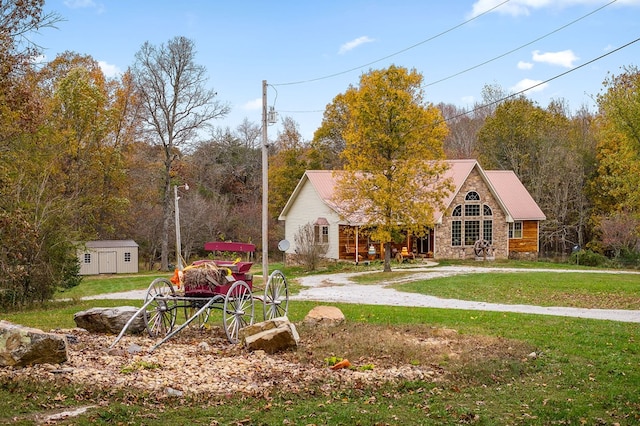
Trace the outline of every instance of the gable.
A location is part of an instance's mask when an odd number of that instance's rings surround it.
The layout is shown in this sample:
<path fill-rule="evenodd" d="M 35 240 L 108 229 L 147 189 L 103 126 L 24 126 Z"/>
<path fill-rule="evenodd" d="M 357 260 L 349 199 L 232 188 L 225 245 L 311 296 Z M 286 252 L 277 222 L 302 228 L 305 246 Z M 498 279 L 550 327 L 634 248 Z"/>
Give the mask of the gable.
<path fill-rule="evenodd" d="M 482 182 L 486 191 L 495 200 L 496 206 L 503 211 L 508 222 L 515 220 L 543 220 L 547 218 L 513 171 L 484 171 L 476 160 L 470 159 L 461 160 L 447 160 L 446 163 L 450 166 L 441 179 L 451 179 L 455 189 L 443 200 L 444 210 L 436 209 L 434 216 L 435 223 L 441 223 L 444 213 L 453 206 L 452 204 L 472 175 Z M 313 191 L 315 195 L 324 205 L 322 210 L 337 214 L 339 209 L 335 204 L 333 196 L 336 185 L 336 174 L 341 171 L 323 170 L 311 170 L 306 172 L 299 182 L 280 215 L 278 220 L 286 220 L 293 205 L 300 202 L 299 198 L 302 190 L 309 191 L 308 185 Z"/>

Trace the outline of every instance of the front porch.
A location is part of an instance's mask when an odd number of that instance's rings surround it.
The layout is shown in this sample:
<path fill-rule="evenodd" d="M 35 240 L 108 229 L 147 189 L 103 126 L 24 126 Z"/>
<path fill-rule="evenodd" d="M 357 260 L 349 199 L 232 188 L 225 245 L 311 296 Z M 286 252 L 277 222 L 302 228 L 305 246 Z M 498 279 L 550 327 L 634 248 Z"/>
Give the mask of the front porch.
<path fill-rule="evenodd" d="M 356 226 L 343 225 L 339 225 L 339 243 L 338 260 L 360 261 L 371 260 L 380 260 L 384 258 L 384 245 L 377 241 L 372 240 L 367 232 Z M 392 259 L 402 255 L 402 260 L 412 258 L 417 259 L 433 257 L 433 233 L 431 229 L 425 237 L 415 237 L 405 232 L 402 242 L 391 244 L 392 250 Z"/>

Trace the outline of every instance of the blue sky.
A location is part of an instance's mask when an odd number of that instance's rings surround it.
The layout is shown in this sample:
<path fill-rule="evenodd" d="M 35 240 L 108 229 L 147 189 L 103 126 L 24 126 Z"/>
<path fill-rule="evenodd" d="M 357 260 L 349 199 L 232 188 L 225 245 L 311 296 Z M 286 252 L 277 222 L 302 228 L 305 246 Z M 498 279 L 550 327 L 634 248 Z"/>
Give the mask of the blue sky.
<path fill-rule="evenodd" d="M 417 69 L 424 77 L 425 100 L 435 104 L 443 102 L 469 108 L 480 99 L 484 85 L 496 84 L 509 91 L 518 91 L 568 72 L 525 93 L 530 98 L 545 108 L 551 99 L 565 99 L 574 111 L 584 105 L 595 111 L 594 97 L 602 91 L 602 83 L 609 73 L 620 74 L 622 66 L 640 66 L 640 41 L 612 53 L 616 49 L 640 37 L 640 0 L 593 0 L 396 0 L 392 1 L 336 0 L 311 1 L 183 0 L 48 0 L 45 9 L 63 16 L 56 29 L 45 29 L 33 39 L 45 49 L 46 60 L 66 50 L 90 55 L 100 63 L 107 75 L 115 75 L 133 64 L 135 54 L 146 40 L 158 46 L 176 36 L 185 36 L 195 41 L 198 63 L 207 67 L 210 86 L 217 91 L 219 100 L 229 103 L 232 109 L 228 117 L 215 121 L 214 126 L 234 128 L 246 118 L 257 124 L 261 123 L 262 81 L 268 81 L 268 104 L 275 107 L 280 119 L 288 115 L 298 123 L 304 139 L 310 140 L 321 122 L 325 106 L 351 85 L 357 85 L 362 73 L 394 65 Z M 276 138 L 280 123 L 269 127 L 269 138 Z M 602 60 L 586 63 L 608 53 Z"/>

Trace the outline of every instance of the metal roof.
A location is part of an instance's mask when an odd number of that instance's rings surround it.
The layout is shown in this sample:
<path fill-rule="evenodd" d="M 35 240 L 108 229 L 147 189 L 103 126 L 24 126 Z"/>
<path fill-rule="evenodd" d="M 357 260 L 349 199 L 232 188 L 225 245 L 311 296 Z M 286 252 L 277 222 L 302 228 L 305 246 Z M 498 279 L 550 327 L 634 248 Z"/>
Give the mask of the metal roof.
<path fill-rule="evenodd" d="M 452 178 L 455 188 L 444 201 L 445 209 L 449 208 L 454 198 L 459 191 L 471 172 L 477 167 L 479 173 L 500 205 L 507 215 L 507 220 L 543 220 L 547 218 L 513 171 L 484 171 L 475 159 L 462 159 L 460 160 L 445 160 L 449 167 L 442 179 Z M 334 190 L 336 186 L 337 176 L 343 171 L 325 170 L 307 170 L 284 207 L 279 219 L 284 220 L 293 202 L 307 180 L 317 193 L 321 200 L 334 210 L 339 211 L 334 199 Z M 434 220 L 439 223 L 445 211 L 435 210 L 434 215 Z"/>
<path fill-rule="evenodd" d="M 508 210 L 514 220 L 546 220 L 546 216 L 542 211 L 533 198 L 513 171 L 507 170 L 496 170 L 492 171 L 486 171 L 487 176 L 500 195 Z"/>
<path fill-rule="evenodd" d="M 94 241 L 87 241 L 84 245 L 88 248 L 108 248 L 129 247 L 138 247 L 138 244 L 133 240 L 96 240 Z"/>

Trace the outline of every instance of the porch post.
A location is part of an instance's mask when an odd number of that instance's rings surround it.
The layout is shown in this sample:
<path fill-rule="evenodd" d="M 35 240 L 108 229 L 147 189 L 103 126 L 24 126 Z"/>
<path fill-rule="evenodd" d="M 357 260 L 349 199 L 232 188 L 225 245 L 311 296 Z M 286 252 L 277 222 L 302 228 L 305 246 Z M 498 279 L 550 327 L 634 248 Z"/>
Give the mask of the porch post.
<path fill-rule="evenodd" d="M 359 228 L 357 225 L 355 228 L 355 264 L 357 265 L 359 262 L 358 255 L 359 243 L 359 239 L 358 232 Z"/>

